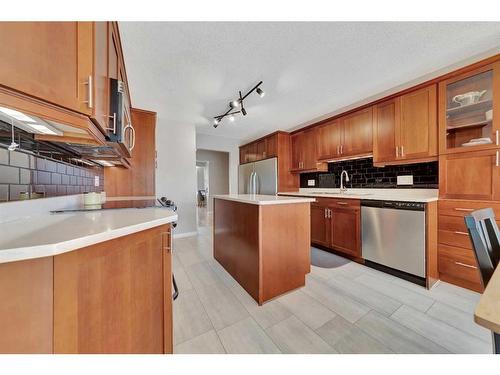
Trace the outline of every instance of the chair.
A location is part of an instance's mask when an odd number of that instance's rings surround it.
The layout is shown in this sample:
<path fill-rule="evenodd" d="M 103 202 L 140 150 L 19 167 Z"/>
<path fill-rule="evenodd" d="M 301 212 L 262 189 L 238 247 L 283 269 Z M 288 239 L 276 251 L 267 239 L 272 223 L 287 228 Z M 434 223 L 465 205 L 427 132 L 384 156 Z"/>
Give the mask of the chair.
<path fill-rule="evenodd" d="M 500 261 L 500 232 L 495 220 L 494 212 L 491 208 L 487 208 L 475 211 L 465 217 L 465 223 L 471 238 L 472 247 L 473 247 L 477 263 L 479 267 L 483 287 L 486 287 Z M 493 333 L 493 345 L 494 353 L 500 354 L 500 333 Z"/>

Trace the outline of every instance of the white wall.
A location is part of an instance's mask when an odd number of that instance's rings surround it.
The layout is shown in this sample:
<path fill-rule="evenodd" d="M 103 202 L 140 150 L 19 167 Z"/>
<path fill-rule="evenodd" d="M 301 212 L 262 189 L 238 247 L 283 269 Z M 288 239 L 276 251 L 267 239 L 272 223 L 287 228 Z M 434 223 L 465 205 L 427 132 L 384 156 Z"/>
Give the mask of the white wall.
<path fill-rule="evenodd" d="M 222 151 L 229 152 L 229 193 L 238 193 L 238 176 L 239 154 L 239 149 L 240 141 L 236 139 L 202 134 L 196 134 L 196 148 L 205 150 Z"/>
<path fill-rule="evenodd" d="M 173 200 L 178 206 L 178 225 L 173 235 L 192 233 L 197 231 L 196 214 L 196 135 L 194 125 L 190 125 L 177 123 L 169 123 L 162 117 L 159 111 L 157 120 L 156 131 L 157 164 L 156 177 L 156 193 L 157 197 L 165 196 L 169 199 Z"/>

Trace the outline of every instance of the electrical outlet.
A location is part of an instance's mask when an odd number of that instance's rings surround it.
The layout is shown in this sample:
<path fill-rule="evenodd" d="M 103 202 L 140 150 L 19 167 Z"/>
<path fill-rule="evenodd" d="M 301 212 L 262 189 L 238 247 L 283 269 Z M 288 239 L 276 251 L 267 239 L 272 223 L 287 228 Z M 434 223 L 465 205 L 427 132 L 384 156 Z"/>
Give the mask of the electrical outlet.
<path fill-rule="evenodd" d="M 95 187 L 99 187 L 99 176 L 95 176 L 94 179 L 94 185 Z"/>
<path fill-rule="evenodd" d="M 397 185 L 413 185 L 413 175 L 404 175 L 402 176 L 397 176 Z"/>
<path fill-rule="evenodd" d="M 313 178 L 312 180 L 308 180 L 307 183 L 308 186 L 315 186 L 315 181 Z"/>

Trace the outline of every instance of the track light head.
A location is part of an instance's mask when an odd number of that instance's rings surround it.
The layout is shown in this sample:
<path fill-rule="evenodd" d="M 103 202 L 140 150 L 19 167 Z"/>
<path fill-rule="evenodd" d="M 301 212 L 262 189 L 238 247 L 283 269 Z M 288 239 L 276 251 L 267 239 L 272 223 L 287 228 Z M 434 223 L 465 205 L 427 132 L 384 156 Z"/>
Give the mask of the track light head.
<path fill-rule="evenodd" d="M 241 110 L 241 112 L 243 116 L 246 116 L 247 113 L 244 107 L 242 107 Z"/>
<path fill-rule="evenodd" d="M 259 88 L 260 87 L 256 88 L 256 91 L 258 95 L 262 98 L 265 96 L 265 92 L 261 89 Z"/>
<path fill-rule="evenodd" d="M 240 101 L 238 100 L 234 100 L 230 102 L 230 106 L 232 109 L 239 108 L 240 106 Z"/>

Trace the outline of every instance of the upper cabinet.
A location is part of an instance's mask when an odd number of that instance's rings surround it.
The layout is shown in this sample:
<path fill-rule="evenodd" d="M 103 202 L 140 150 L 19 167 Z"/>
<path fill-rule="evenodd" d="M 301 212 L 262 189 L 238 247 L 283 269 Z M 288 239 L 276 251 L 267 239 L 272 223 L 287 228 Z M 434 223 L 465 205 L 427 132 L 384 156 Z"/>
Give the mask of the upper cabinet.
<path fill-rule="evenodd" d="M 0 81 L 3 85 L 23 93 L 65 108 L 88 115 L 104 132 L 108 125 L 107 39 L 108 31 L 108 22 L 1 22 L 0 27 L 0 42 L 8 52 L 0 61 Z"/>
<path fill-rule="evenodd" d="M 383 165 L 387 164 L 414 163 L 433 160 L 437 159 L 437 98 L 436 85 L 430 85 L 375 105 L 374 112 L 373 147 L 374 164 Z"/>
<path fill-rule="evenodd" d="M 340 153 L 342 157 L 347 156 L 359 156 L 370 155 L 372 152 L 372 131 L 373 123 L 372 106 L 350 114 L 341 118 L 340 120 L 343 130 L 343 139 L 340 148 Z"/>
<path fill-rule="evenodd" d="M 299 173 L 301 172 L 322 171 L 327 171 L 327 164 L 325 163 L 318 162 L 317 145 L 317 136 L 318 128 L 312 128 L 295 134 L 291 135 L 292 158 L 291 171 Z"/>
<path fill-rule="evenodd" d="M 440 129 L 440 153 L 444 154 L 493 148 L 497 148 L 499 144 L 499 136 L 500 122 L 494 114 L 500 112 L 500 63 L 496 62 L 480 68 L 453 77 L 440 83 L 439 99 L 440 109 L 439 119 Z"/>
<path fill-rule="evenodd" d="M 240 164 L 256 161 L 273 157 L 276 157 L 278 154 L 278 133 L 274 133 L 271 135 L 246 145 L 240 146 Z"/>
<path fill-rule="evenodd" d="M 325 160 L 332 159 L 340 157 L 341 146 L 343 139 L 343 128 L 338 120 L 335 120 L 319 126 L 318 125 L 317 132 L 317 142 L 318 160 Z"/>

